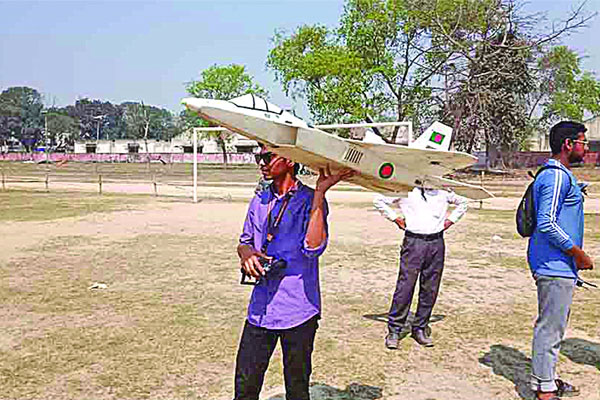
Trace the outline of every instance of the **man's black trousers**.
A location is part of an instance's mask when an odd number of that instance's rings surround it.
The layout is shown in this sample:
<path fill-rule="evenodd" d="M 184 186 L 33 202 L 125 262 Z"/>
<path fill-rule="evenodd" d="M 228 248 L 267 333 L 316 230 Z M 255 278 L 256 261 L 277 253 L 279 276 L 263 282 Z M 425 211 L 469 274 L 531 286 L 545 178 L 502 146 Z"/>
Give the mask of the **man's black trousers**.
<path fill-rule="evenodd" d="M 399 332 L 405 324 L 408 316 L 418 275 L 420 288 L 417 310 L 412 326 L 414 328 L 425 329 L 429 322 L 438 294 L 443 270 L 445 253 L 445 246 L 442 234 L 432 235 L 419 235 L 406 232 L 402 246 L 400 258 L 400 268 L 397 283 L 388 317 L 388 327 L 390 331 Z"/>
<path fill-rule="evenodd" d="M 312 369 L 311 358 L 316 331 L 318 327 L 318 315 L 296 327 L 283 330 L 271 330 L 257 327 L 251 324 L 246 319 L 236 361 L 235 386 L 235 400 L 258 400 L 270 358 L 279 338 L 281 342 L 283 358 L 286 400 L 309 400 L 309 380 Z"/>

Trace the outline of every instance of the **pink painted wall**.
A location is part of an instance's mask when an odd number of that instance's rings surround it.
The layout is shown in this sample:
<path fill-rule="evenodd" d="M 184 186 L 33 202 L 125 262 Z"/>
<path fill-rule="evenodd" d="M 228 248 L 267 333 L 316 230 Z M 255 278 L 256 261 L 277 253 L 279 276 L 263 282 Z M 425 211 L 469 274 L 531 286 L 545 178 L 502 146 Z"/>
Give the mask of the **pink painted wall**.
<path fill-rule="evenodd" d="M 88 154 L 84 153 L 52 153 L 47 156 L 50 160 L 55 162 L 63 160 L 78 162 L 121 162 L 140 163 L 147 162 L 147 154 L 100 154 L 92 153 Z M 150 155 L 150 159 L 154 161 L 162 160 L 168 163 L 193 163 L 193 153 L 155 153 Z M 26 153 L 0 153 L 0 161 L 31 161 L 38 162 L 46 159 L 46 155 L 42 153 L 36 153 L 32 154 Z M 236 153 L 232 154 L 228 154 L 228 162 L 232 164 L 247 164 L 255 162 L 253 154 L 247 153 Z M 219 153 L 209 154 L 209 153 L 196 155 L 199 163 L 223 163 L 223 155 Z"/>

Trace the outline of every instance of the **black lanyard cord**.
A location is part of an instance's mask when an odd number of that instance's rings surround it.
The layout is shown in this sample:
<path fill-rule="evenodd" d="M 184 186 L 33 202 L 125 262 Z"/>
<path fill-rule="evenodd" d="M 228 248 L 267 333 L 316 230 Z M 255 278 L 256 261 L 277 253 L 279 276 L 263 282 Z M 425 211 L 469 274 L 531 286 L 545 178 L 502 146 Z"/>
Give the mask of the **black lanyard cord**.
<path fill-rule="evenodd" d="M 290 201 L 291 196 L 288 192 L 285 197 L 280 208 L 273 224 L 271 226 L 271 221 L 272 217 L 271 215 L 273 210 L 269 211 L 267 219 L 267 232 L 266 239 L 261 250 L 264 254 L 269 244 L 273 240 L 278 227 L 283 217 L 283 215 Z"/>

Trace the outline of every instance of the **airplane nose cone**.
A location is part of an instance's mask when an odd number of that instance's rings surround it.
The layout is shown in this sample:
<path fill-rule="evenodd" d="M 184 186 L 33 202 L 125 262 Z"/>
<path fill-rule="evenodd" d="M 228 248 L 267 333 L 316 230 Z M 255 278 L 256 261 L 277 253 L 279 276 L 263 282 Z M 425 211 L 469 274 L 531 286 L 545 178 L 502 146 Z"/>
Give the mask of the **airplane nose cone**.
<path fill-rule="evenodd" d="M 209 103 L 211 101 L 207 99 L 197 98 L 185 98 L 181 100 L 181 103 L 190 109 L 197 111 L 199 111 L 202 107 L 206 107 Z"/>

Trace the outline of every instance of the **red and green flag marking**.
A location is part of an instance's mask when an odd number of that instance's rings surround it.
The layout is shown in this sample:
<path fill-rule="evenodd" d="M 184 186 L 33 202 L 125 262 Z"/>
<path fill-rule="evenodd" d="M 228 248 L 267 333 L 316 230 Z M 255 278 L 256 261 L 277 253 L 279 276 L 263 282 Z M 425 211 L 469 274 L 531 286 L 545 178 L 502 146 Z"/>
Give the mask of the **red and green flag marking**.
<path fill-rule="evenodd" d="M 394 165 L 391 163 L 387 162 L 383 164 L 382 164 L 379 169 L 379 177 L 383 179 L 388 179 L 392 177 L 394 173 Z"/>
<path fill-rule="evenodd" d="M 429 140 L 429 141 L 434 143 L 437 144 L 441 144 L 443 141 L 445 137 L 445 135 L 438 132 L 434 131 L 431 136 Z"/>

